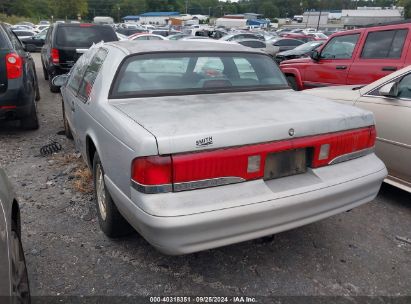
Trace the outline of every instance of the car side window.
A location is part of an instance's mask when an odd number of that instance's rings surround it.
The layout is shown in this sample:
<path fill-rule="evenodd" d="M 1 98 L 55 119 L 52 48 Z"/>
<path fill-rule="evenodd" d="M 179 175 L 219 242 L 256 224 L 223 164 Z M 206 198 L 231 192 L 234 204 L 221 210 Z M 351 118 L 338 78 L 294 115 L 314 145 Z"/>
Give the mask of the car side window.
<path fill-rule="evenodd" d="M 23 46 L 22 46 L 20 41 L 15 34 L 15 33 L 8 28 L 6 26 L 6 29 L 5 29 L 8 34 L 8 35 L 13 46 L 16 50 L 22 51 L 24 50 Z"/>
<path fill-rule="evenodd" d="M 372 32 L 368 34 L 361 54 L 361 58 L 366 59 L 372 59 L 395 58 L 401 58 L 404 43 L 408 33 L 408 29 L 402 29 L 400 30 L 393 30 Z"/>
<path fill-rule="evenodd" d="M 81 56 L 73 67 L 70 73 L 70 77 L 68 81 L 68 86 L 72 91 L 75 96 L 79 90 L 82 79 L 91 57 L 95 52 L 95 50 L 89 50 L 89 51 Z"/>
<path fill-rule="evenodd" d="M 242 44 L 249 47 L 256 48 L 264 48 L 266 47 L 264 43 L 259 41 L 244 41 Z"/>
<path fill-rule="evenodd" d="M 107 55 L 107 50 L 102 48 L 100 48 L 96 53 L 87 68 L 85 72 L 79 89 L 78 94 L 84 101 L 87 101 L 93 87 L 95 79 L 96 79 L 101 67 L 102 66 Z"/>
<path fill-rule="evenodd" d="M 408 74 L 401 79 L 398 84 L 398 98 L 402 98 L 411 99 L 411 74 Z"/>
<path fill-rule="evenodd" d="M 297 40 L 289 40 L 289 44 L 287 45 L 293 46 L 297 46 L 305 43 L 301 41 L 301 42 Z"/>
<path fill-rule="evenodd" d="M 352 58 L 352 54 L 359 38 L 359 34 L 353 34 L 347 35 L 339 36 L 332 38 L 323 49 L 321 53 L 321 59 L 348 59 Z"/>

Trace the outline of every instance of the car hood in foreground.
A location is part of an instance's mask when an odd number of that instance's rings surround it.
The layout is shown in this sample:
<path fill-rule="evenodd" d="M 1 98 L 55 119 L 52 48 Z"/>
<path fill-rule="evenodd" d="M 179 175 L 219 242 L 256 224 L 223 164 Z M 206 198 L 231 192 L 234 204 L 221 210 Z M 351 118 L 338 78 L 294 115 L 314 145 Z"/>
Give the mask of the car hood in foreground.
<path fill-rule="evenodd" d="M 156 136 L 159 154 L 168 154 L 251 144 L 292 138 L 290 134 L 294 132 L 294 137 L 300 137 L 363 127 L 374 124 L 373 115 L 369 112 L 353 107 L 331 102 L 317 97 L 290 90 L 280 90 L 276 91 L 267 91 L 179 96 L 156 97 L 129 99 L 111 101 L 112 105 Z"/>

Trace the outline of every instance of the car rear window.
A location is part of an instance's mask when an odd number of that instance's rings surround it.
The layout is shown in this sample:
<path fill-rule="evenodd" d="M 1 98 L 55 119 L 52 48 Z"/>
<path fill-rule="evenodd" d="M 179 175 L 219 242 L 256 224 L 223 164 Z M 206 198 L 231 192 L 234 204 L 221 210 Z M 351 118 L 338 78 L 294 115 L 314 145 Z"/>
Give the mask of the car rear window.
<path fill-rule="evenodd" d="M 2 29 L 0 26 L 0 49 L 4 49 L 9 47 L 9 46 L 4 36 L 4 32 L 3 34 Z"/>
<path fill-rule="evenodd" d="M 278 67 L 271 58 L 265 55 L 250 53 L 211 53 L 198 52 L 194 53 L 164 53 L 137 55 L 127 58 L 121 66 L 113 83 L 110 98 L 126 98 L 148 96 L 185 95 L 206 93 L 243 91 L 279 89 L 288 87 L 286 80 Z"/>
<path fill-rule="evenodd" d="M 114 31 L 111 27 L 107 26 L 81 26 L 77 26 L 59 27 L 56 36 L 56 43 L 58 46 L 69 47 L 89 47 L 93 45 L 93 43 L 98 43 L 102 41 L 107 42 L 113 41 L 117 41 L 118 39 Z"/>

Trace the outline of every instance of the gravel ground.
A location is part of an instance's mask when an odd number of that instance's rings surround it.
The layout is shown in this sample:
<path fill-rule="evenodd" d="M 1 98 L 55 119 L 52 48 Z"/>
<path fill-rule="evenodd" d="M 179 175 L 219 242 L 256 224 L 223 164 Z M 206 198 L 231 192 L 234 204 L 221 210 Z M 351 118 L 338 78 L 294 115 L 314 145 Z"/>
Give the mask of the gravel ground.
<path fill-rule="evenodd" d="M 252 295 L 256 296 L 307 295 L 391 295 L 411 295 L 411 245 L 398 240 L 397 236 L 411 238 L 411 195 L 384 184 L 378 197 L 373 202 L 348 212 L 313 224 L 265 238 L 217 249 L 184 256 L 172 257 L 160 254 L 137 234 L 115 240 L 107 239 L 99 229 L 92 195 L 78 191 L 75 185 L 76 175 L 85 166 L 75 153 L 73 142 L 58 134 L 63 128 L 61 117 L 61 99 L 59 95 L 50 93 L 42 72 L 39 54 L 34 54 L 42 97 L 39 106 L 41 128 L 34 132 L 21 131 L 12 123 L 0 124 L 0 166 L 5 168 L 15 187 L 21 206 L 24 245 L 33 295 L 155 295 Z M 60 153 L 47 157 L 38 156 L 40 147 L 54 140 L 64 147 Z"/>

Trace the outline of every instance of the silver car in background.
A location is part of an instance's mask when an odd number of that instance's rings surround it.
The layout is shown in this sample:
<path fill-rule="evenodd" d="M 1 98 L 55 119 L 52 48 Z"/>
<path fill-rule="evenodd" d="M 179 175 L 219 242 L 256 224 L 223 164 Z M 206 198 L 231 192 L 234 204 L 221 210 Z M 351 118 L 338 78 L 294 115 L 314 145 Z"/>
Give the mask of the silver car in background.
<path fill-rule="evenodd" d="M 372 113 L 353 107 L 330 102 L 317 97 L 310 97 L 290 89 L 282 73 L 269 55 L 240 45 L 202 42 L 168 41 L 132 42 L 123 41 L 95 46 L 80 58 L 69 76 L 61 76 L 53 79 L 54 85 L 62 85 L 64 120 L 67 135 L 74 137 L 76 145 L 93 172 L 96 201 L 100 225 L 103 231 L 111 237 L 127 232 L 132 225 L 148 242 L 166 254 L 183 254 L 236 243 L 269 235 L 317 221 L 364 204 L 374 199 L 387 172 L 385 166 L 373 153 L 375 138 L 374 119 Z"/>
<path fill-rule="evenodd" d="M 4 171 L 0 168 L 0 302 L 5 304 L 18 303 L 30 303 L 30 294 L 27 270 L 21 240 L 21 233 L 20 212 L 19 205 Z"/>

